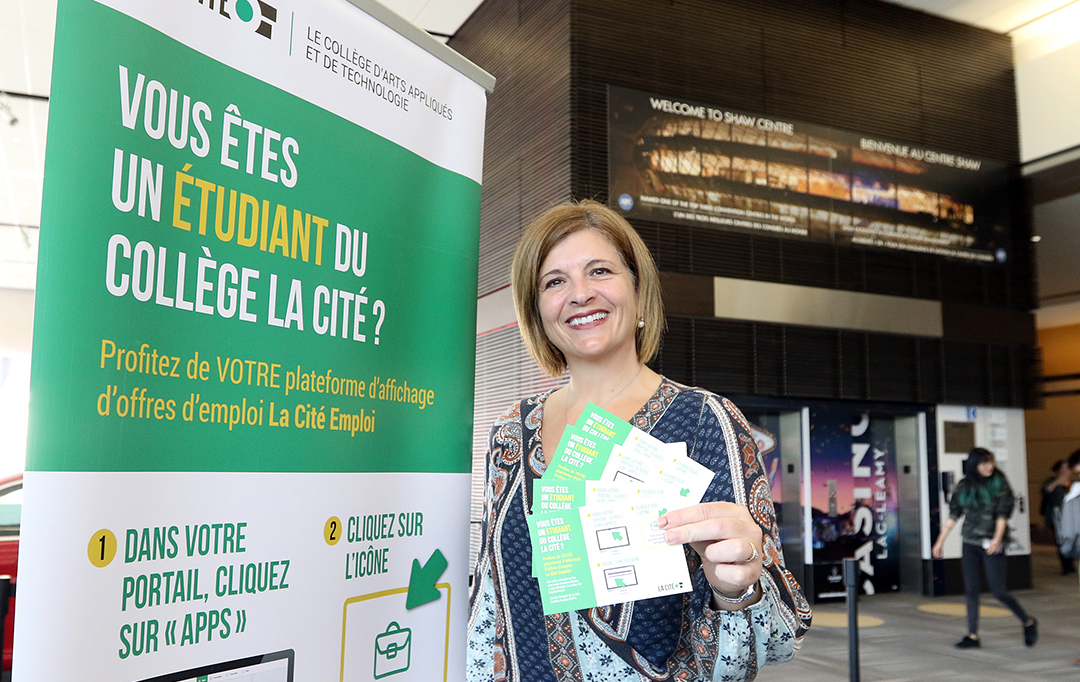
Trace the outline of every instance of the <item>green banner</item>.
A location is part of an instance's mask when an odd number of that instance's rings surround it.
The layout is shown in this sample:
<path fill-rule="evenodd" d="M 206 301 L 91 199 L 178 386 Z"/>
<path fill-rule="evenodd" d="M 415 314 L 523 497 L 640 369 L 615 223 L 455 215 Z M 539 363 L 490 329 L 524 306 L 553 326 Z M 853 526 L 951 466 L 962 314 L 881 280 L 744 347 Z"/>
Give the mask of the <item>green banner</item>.
<path fill-rule="evenodd" d="M 58 25 L 41 240 L 28 470 L 80 471 L 468 471 L 475 315 L 479 185 L 313 105 L 183 46 L 140 22 L 90 1 L 65 5 Z"/>

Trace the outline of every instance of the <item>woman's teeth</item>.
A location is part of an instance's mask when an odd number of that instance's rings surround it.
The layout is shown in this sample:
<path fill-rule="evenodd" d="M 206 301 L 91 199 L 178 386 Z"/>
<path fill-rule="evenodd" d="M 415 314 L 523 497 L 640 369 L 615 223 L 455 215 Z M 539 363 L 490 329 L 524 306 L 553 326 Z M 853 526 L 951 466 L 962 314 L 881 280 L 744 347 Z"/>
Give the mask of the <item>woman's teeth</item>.
<path fill-rule="evenodd" d="M 603 319 L 607 317 L 608 313 L 604 312 L 598 312 L 584 317 L 574 318 L 568 322 L 569 326 L 579 326 Z"/>

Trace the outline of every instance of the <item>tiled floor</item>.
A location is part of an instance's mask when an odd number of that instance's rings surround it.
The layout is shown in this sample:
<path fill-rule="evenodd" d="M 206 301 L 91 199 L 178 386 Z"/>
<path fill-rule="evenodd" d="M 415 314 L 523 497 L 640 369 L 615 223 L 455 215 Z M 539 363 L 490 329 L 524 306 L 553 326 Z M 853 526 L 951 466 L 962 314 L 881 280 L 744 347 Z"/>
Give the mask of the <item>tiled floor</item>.
<path fill-rule="evenodd" d="M 927 680 L 946 680 L 961 682 L 1030 682 L 1080 680 L 1080 667 L 1073 664 L 1080 655 L 1080 583 L 1075 575 L 1063 578 L 1053 548 L 1036 546 L 1032 555 L 1034 588 L 1013 593 L 1025 608 L 1040 621 L 1040 642 L 1033 649 L 1024 647 L 1020 625 L 1013 615 L 984 618 L 980 622 L 981 649 L 957 650 L 953 645 L 966 633 L 962 596 L 931 598 L 905 595 L 881 595 L 860 599 L 859 614 L 882 620 L 882 626 L 860 628 L 861 681 L 866 682 L 911 682 Z M 849 680 L 847 627 L 812 627 L 794 661 L 764 668 L 757 678 L 760 682 L 835 682 Z M 831 614 L 826 620 L 846 619 L 846 607 L 842 604 L 816 605 L 815 614 Z M 957 604 L 956 615 L 942 615 L 919 610 L 919 605 Z M 1002 607 L 991 595 L 985 594 L 982 602 L 985 607 Z"/>

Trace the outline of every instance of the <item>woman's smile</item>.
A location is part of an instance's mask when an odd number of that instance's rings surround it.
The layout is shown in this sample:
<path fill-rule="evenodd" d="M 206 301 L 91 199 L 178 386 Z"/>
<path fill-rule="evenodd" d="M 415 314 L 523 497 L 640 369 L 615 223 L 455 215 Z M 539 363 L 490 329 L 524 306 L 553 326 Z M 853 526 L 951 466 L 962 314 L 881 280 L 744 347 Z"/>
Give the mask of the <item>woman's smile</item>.
<path fill-rule="evenodd" d="M 599 311 L 594 313 L 582 314 L 572 316 L 567 322 L 568 325 L 574 327 L 581 327 L 605 320 L 608 316 L 607 311 Z"/>

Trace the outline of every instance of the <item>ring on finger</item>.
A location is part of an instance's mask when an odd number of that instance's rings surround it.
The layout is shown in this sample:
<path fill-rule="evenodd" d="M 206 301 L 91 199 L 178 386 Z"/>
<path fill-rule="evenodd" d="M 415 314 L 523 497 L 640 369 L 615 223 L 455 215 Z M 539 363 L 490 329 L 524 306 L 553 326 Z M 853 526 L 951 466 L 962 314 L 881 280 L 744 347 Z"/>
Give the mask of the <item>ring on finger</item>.
<path fill-rule="evenodd" d="M 758 559 L 760 556 L 759 552 L 756 546 L 752 542 L 748 542 L 751 549 L 751 553 L 750 558 L 746 559 L 744 563 L 751 563 Z"/>

